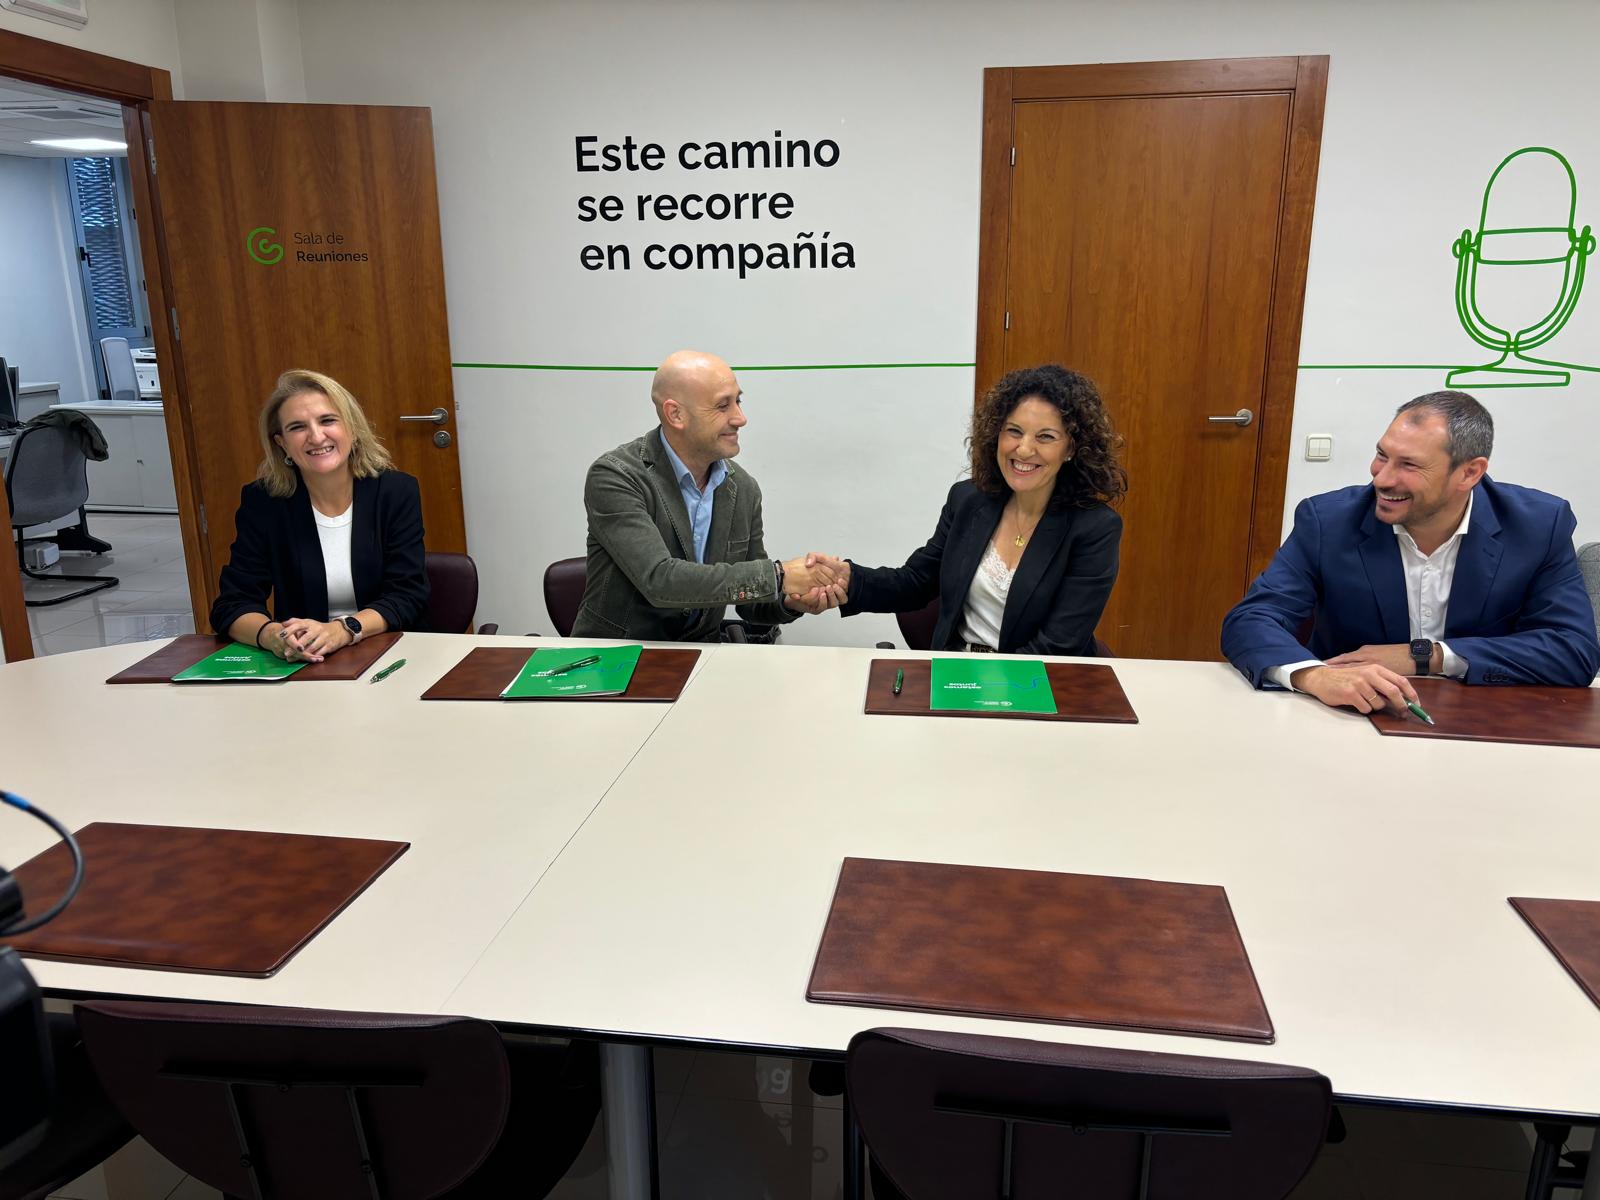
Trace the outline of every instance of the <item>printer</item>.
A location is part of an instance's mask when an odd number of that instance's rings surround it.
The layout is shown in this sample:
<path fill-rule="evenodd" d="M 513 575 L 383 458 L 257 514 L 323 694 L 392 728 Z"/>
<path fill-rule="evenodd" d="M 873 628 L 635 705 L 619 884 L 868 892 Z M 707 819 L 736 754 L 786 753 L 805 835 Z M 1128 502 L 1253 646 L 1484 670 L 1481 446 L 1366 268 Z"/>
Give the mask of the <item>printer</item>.
<path fill-rule="evenodd" d="M 131 347 L 131 353 L 138 384 L 139 397 L 143 400 L 161 400 L 161 391 L 155 349 L 151 347 Z"/>

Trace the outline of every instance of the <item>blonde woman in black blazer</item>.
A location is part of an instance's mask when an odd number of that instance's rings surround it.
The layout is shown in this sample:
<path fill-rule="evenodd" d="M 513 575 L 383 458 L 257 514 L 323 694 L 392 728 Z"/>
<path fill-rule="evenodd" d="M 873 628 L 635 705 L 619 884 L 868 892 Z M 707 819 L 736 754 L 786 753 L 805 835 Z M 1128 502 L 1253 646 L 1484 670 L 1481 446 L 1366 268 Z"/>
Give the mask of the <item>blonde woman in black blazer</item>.
<path fill-rule="evenodd" d="M 1012 372 L 999 381 L 976 407 L 972 424 L 973 475 L 951 487 L 932 538 L 900 567 L 863 567 L 851 562 L 842 614 L 917 611 L 937 597 L 940 612 L 930 648 L 1034 654 L 1085 655 L 1093 653 L 1094 633 L 1118 574 L 1121 517 L 1109 506 L 1126 493 L 1127 477 L 1116 456 L 1119 443 L 1094 383 L 1062 366 L 1047 365 Z"/>
<path fill-rule="evenodd" d="M 265 455 L 256 480 L 243 488 L 229 564 L 221 572 L 219 596 L 211 612 L 212 627 L 243 643 L 261 646 L 288 660 L 317 661 L 367 637 L 392 629 L 416 628 L 423 619 L 428 599 L 420 494 L 416 478 L 395 469 L 354 397 L 333 378 L 307 370 L 285 371 L 261 412 L 259 427 Z"/>

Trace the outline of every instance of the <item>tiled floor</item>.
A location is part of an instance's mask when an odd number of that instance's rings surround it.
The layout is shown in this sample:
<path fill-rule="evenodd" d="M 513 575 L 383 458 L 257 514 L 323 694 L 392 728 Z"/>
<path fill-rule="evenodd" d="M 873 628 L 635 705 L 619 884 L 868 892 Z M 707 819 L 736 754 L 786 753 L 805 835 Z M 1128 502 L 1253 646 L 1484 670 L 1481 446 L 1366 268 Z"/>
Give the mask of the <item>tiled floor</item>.
<path fill-rule="evenodd" d="M 113 545 L 109 554 L 90 556 L 69 553 L 45 572 L 117 577 L 119 585 L 50 607 L 29 607 L 28 614 L 35 655 L 46 655 L 117 643 L 148 640 L 195 632 L 177 517 L 89 513 L 89 533 Z M 26 599 L 47 599 L 76 589 L 84 584 L 43 582 L 24 577 Z"/>
<path fill-rule="evenodd" d="M 842 1125 L 838 1098 L 814 1096 L 806 1085 L 808 1064 L 791 1059 L 660 1049 L 656 1053 L 657 1119 L 662 1200 L 838 1200 L 842 1195 Z M 1344 1107 L 1348 1138 L 1326 1149 L 1292 1200 L 1522 1200 L 1531 1145 L 1523 1126 L 1511 1122 Z M 135 1143 L 107 1168 L 94 1171 L 56 1195 L 77 1200 L 219 1200 L 219 1193 L 178 1172 L 142 1143 Z M 571 1171 L 551 1195 L 553 1200 L 607 1200 L 603 1118 Z M 1575 1131 L 1574 1146 L 1588 1146 L 1588 1131 Z"/>

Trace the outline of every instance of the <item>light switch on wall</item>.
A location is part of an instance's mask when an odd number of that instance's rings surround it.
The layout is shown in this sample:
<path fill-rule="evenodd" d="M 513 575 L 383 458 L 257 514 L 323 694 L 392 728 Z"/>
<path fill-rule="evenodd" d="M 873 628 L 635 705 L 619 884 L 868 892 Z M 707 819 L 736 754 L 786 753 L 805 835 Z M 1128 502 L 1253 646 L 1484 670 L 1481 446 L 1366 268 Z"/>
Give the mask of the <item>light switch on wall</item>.
<path fill-rule="evenodd" d="M 1307 435 L 1306 442 L 1305 456 L 1308 461 L 1327 461 L 1331 459 L 1333 439 L 1331 435 L 1321 434 Z"/>

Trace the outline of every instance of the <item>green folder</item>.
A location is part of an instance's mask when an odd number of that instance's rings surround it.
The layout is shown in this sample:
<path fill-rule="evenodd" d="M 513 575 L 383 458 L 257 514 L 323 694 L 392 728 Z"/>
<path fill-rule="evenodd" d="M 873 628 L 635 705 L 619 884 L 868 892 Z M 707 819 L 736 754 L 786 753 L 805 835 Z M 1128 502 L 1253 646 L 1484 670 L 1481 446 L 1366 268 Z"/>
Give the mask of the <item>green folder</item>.
<path fill-rule="evenodd" d="M 936 658 L 931 661 L 931 710 L 1014 712 L 1021 713 L 1056 713 L 1057 708 L 1044 663 L 1038 660 L 1023 660 L 982 656 L 970 658 Z"/>
<path fill-rule="evenodd" d="M 172 677 L 172 682 L 223 682 L 276 681 L 288 678 L 308 665 L 305 661 L 289 662 L 281 659 L 270 651 L 242 644 L 235 644 L 219 649 Z"/>
<path fill-rule="evenodd" d="M 500 696 L 507 699 L 538 699 L 616 695 L 626 692 L 643 649 L 639 644 L 613 647 L 565 647 L 536 650 Z M 559 670 L 591 657 L 598 661 L 563 671 Z"/>

